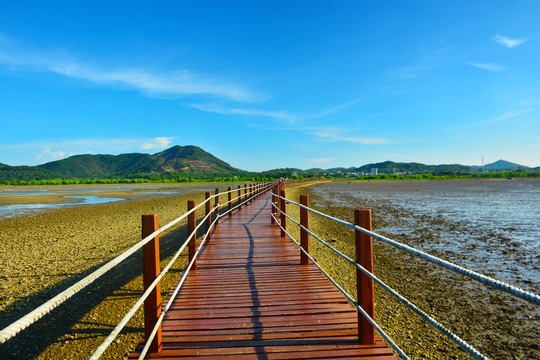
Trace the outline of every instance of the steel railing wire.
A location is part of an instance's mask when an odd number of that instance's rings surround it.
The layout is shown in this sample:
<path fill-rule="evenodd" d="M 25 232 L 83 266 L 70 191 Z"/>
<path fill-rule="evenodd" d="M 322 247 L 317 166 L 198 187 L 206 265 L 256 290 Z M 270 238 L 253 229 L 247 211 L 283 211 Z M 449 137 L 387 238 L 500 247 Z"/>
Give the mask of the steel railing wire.
<path fill-rule="evenodd" d="M 289 220 L 308 232 L 313 237 L 329 249 L 348 262 L 357 268 L 406 306 L 412 310 L 420 316 L 427 322 L 433 326 L 442 333 L 477 359 L 488 360 L 488 358 L 484 356 L 475 348 L 457 335 L 453 333 L 441 324 L 435 319 L 420 309 L 413 303 L 393 289 L 358 263 L 330 245 L 319 237 L 286 214 L 285 215 Z M 358 302 L 354 302 L 355 306 L 359 306 Z M 306 252 L 302 247 L 301 249 L 305 254 Z M 361 314 L 365 314 L 363 310 Z"/>
<path fill-rule="evenodd" d="M 135 314 L 136 312 L 160 281 L 177 259 L 188 244 L 190 240 L 194 237 L 200 227 L 204 224 L 204 221 L 213 213 L 211 211 L 196 227 L 176 253 L 172 259 L 154 280 L 143 294 L 131 308 L 128 312 L 117 325 L 110 334 L 95 351 L 89 359 L 92 360 L 97 360 L 111 344 L 128 322 Z"/>
<path fill-rule="evenodd" d="M 528 301 L 536 304 L 540 304 L 540 296 L 494 279 L 428 254 L 404 244 L 395 241 L 355 225 L 328 215 L 303 205 L 287 199 L 276 194 L 276 199 L 283 199 L 286 203 L 298 206 L 318 215 L 362 232 L 372 237 L 421 257 L 451 270 L 467 276 L 483 283 L 488 284 L 496 288 L 507 292 Z M 474 357 L 478 359 L 488 359 L 472 346 L 456 335 L 447 329 L 404 297 L 391 288 L 355 261 L 351 259 L 327 243 L 319 237 L 282 211 L 276 203 L 271 203 L 274 208 L 292 222 L 308 232 L 313 237 L 342 258 L 352 264 L 375 282 L 385 290 L 391 294 L 433 326 L 443 334 L 453 341 Z M 278 220 L 272 213 L 272 217 L 287 234 L 316 265 L 320 268 L 317 264 L 291 235 L 285 231 Z M 354 301 L 355 306 L 360 310 L 362 308 Z M 368 317 L 366 317 L 371 324 L 372 320 Z M 344 292 L 340 287 L 336 287 L 341 291 Z M 343 293 L 348 299 L 350 296 Z M 331 278 L 321 269 L 326 276 Z M 361 313 L 365 316 L 364 312 L 362 309 Z"/>
<path fill-rule="evenodd" d="M 150 241 L 156 236 L 164 232 L 184 219 L 196 209 L 194 209 L 184 214 L 146 237 L 130 248 L 90 274 L 51 299 L 41 305 L 26 315 L 6 327 L 0 331 L 0 344 L 8 340 L 35 322 L 61 304 L 86 287 L 137 251 Z M 200 204 L 206 204 L 206 201 Z"/>
<path fill-rule="evenodd" d="M 453 271 L 469 277 L 473 279 L 498 289 L 506 292 L 537 305 L 540 305 L 540 295 L 535 294 L 496 279 L 491 278 L 487 276 L 460 266 L 426 253 L 422 251 L 383 236 L 355 225 L 328 215 L 295 202 L 285 199 L 287 203 L 291 203 L 323 217 L 362 232 L 395 247 L 399 248 L 410 253 L 421 257 L 429 261 Z"/>
<path fill-rule="evenodd" d="M 235 189 L 219 194 L 215 194 L 206 199 L 194 208 L 188 211 L 172 221 L 153 232 L 125 251 L 70 287 L 60 293 L 21 318 L 17 320 L 0 331 L 0 344 L 4 343 L 35 322 L 92 283 L 120 263 L 140 249 L 158 235 L 163 233 L 186 218 L 195 211 L 213 199 L 229 192 L 238 191 Z M 253 188 L 252 196 L 248 199 L 236 206 L 235 209 L 243 205 L 262 192 L 268 191 L 277 182 L 266 182 L 257 192 Z M 171 261 L 162 272 L 158 278 L 152 284 L 149 291 L 144 293 L 142 303 L 155 285 L 172 265 Z M 192 234 L 185 242 L 175 256 L 174 261 L 184 249 L 194 234 Z M 216 205 L 199 224 L 196 228 L 195 232 L 200 228 L 206 218 L 214 213 Z M 211 230 L 221 216 L 220 217 L 219 212 L 209 230 Z M 129 319 L 120 326 L 123 328 Z M 120 331 L 112 331 L 117 335 Z M 243 198 L 241 195 L 235 199 Z M 206 239 L 208 231 L 203 238 Z M 217 208 L 219 209 L 219 199 Z"/>
<path fill-rule="evenodd" d="M 128 322 L 134 315 L 138 309 L 156 286 L 159 281 L 169 269 L 183 251 L 190 241 L 195 235 L 200 227 L 204 224 L 206 220 L 213 215 L 215 210 L 219 208 L 219 197 L 218 202 L 206 216 L 200 220 L 198 224 L 175 255 L 174 257 L 153 282 L 141 297 L 133 306 L 111 333 L 92 355 L 90 360 L 97 360 L 111 344 Z M 200 242 L 199 246 L 192 259 L 184 271 L 181 280 L 177 285 L 173 295 L 159 317 L 152 331 L 150 336 L 147 340 L 139 359 L 142 359 L 147 352 L 164 317 L 176 295 L 181 288 L 186 278 L 209 234 L 220 218 L 227 214 L 227 212 L 223 214 L 218 214 L 206 232 Z M 213 198 L 217 197 L 221 194 L 216 194 L 210 197 L 204 202 L 194 208 L 197 209 Z M 259 194 L 258 192 L 251 197 L 243 202 L 245 203 Z"/>
<path fill-rule="evenodd" d="M 308 252 L 303 249 L 299 242 L 296 241 L 279 223 L 273 213 L 272 216 L 279 226 L 300 249 L 312 262 L 329 280 L 346 298 L 349 302 L 353 304 L 356 308 L 370 323 L 396 352 L 404 359 L 408 360 L 409 358 L 378 324 L 369 316 L 353 297 L 348 294 L 324 269 L 310 256 Z M 286 217 L 291 218 L 286 215 Z"/>
<path fill-rule="evenodd" d="M 186 279 L 188 274 L 191 269 L 209 234 L 221 216 L 218 216 L 211 224 L 210 228 L 205 233 L 193 257 L 193 258 L 185 269 L 181 278 L 165 307 L 163 308 L 161 313 L 148 339 L 146 339 L 146 343 L 138 359 L 144 359 L 144 357 L 148 351 L 155 336 L 165 316 L 175 299 L 182 286 Z M 201 221 L 203 221 L 207 218 L 206 218 Z"/>

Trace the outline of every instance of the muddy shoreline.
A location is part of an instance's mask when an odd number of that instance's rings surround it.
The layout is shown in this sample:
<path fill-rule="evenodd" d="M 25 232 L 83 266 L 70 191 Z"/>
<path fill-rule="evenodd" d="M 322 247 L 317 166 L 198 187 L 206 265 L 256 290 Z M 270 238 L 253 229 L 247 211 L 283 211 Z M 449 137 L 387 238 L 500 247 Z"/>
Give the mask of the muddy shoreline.
<path fill-rule="evenodd" d="M 0 221 L 0 327 L 5 327 L 122 252 L 140 239 L 140 215 L 146 213 L 158 213 L 161 226 L 186 211 L 186 200 L 202 201 L 203 193 L 184 195 L 148 195 L 121 202 L 59 209 L 39 214 L 9 218 Z M 374 246 L 376 275 L 492 359 L 540 359 L 538 344 L 540 330 L 538 310 L 532 305 L 497 291 L 480 287 L 463 277 L 435 269 L 432 265 L 377 242 Z M 132 259 L 118 269 L 107 274 L 11 340 L 0 346 L 0 359 L 87 359 L 142 293 L 140 254 L 135 254 Z M 420 318 L 376 286 L 376 318 L 412 359 L 470 359 L 468 355 L 437 333 Z M 348 264 L 337 258 L 311 238 L 311 251 L 318 260 L 350 293 L 354 293 L 355 277 Z M 135 347 L 143 334 L 142 315 L 140 311 L 102 358 L 107 359 L 125 358 Z M 352 256 L 352 232 L 325 220 L 311 217 L 311 228 L 343 252 Z M 308 193 L 313 207 L 331 215 L 351 221 L 352 211 L 349 207 L 329 206 L 307 186 L 287 189 L 287 197 L 297 202 L 300 194 Z M 185 224 L 181 224 L 160 239 L 163 268 L 186 237 Z M 373 213 L 374 229 L 387 227 L 400 218 L 400 212 L 387 204 L 370 205 Z M 185 266 L 186 257 L 182 256 L 162 285 L 162 296 L 165 297 Z M 404 234 L 383 234 L 414 246 L 417 239 Z M 292 216 L 299 216 L 290 208 Z"/>
<path fill-rule="evenodd" d="M 540 355 L 538 340 L 540 336 L 540 312 L 538 307 L 497 290 L 492 289 L 460 275 L 455 274 L 375 240 L 374 245 L 374 272 L 378 277 L 453 332 L 471 344 L 483 354 L 494 359 L 539 359 Z M 376 320 L 410 357 L 416 359 L 470 359 L 473 358 L 437 332 L 421 318 L 399 302 L 391 295 L 376 285 Z M 351 265 L 340 259 L 315 240 L 310 239 L 310 251 L 320 264 L 351 294 L 355 293 L 356 278 Z M 354 234 L 344 226 L 310 215 L 310 228 L 325 240 L 350 257 L 354 258 Z M 352 223 L 354 206 L 334 206 L 316 194 L 315 187 L 287 188 L 287 197 L 294 201 L 299 201 L 299 194 L 309 194 L 312 208 Z M 363 204 L 372 210 L 373 228 L 376 233 L 379 228 L 392 228 L 392 223 L 409 215 L 384 202 Z M 379 233 L 412 246 L 418 246 L 420 241 L 436 241 L 441 234 L 435 230 L 422 240 L 408 234 Z M 449 221 L 438 225 L 439 232 L 456 225 Z M 295 216 L 299 216 L 292 205 L 287 208 Z"/>

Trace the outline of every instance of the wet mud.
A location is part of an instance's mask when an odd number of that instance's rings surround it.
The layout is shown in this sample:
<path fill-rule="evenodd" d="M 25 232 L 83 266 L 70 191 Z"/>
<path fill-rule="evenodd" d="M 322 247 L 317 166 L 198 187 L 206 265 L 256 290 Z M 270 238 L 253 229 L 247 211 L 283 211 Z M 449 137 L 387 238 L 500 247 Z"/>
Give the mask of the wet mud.
<path fill-rule="evenodd" d="M 482 284 L 375 240 L 373 246 L 375 275 L 436 320 L 442 325 L 472 345 L 485 356 L 494 359 L 539 359 L 540 313 L 538 306 Z M 419 248 L 427 242 L 444 243 L 443 238 L 454 229 L 462 228 L 459 223 L 440 217 L 423 217 L 396 207 L 391 202 L 363 200 L 339 207 L 314 187 L 287 188 L 287 198 L 298 203 L 300 194 L 309 194 L 310 206 L 317 210 L 352 223 L 354 208 L 368 208 L 372 210 L 373 230 L 394 240 Z M 397 344 L 413 359 L 469 359 L 474 358 L 442 335 L 420 317 L 379 286 L 375 284 L 375 319 Z M 354 268 L 310 236 L 310 252 L 321 266 L 332 275 L 349 294 L 356 294 L 356 276 Z M 324 240 L 350 257 L 354 258 L 354 234 L 349 228 L 315 215 L 310 215 L 310 229 Z M 490 241 L 495 235 L 488 229 L 473 228 L 465 237 L 472 236 Z M 440 251 L 430 251 L 432 255 L 440 256 L 449 261 L 458 262 L 465 259 L 454 258 L 442 245 Z M 405 228 L 412 218 L 417 231 L 395 233 L 378 229 Z M 528 286 L 527 290 L 538 293 L 539 284 L 524 277 L 520 283 Z M 295 206 L 289 204 L 287 210 L 294 218 L 299 219 L 299 213 Z M 298 240 L 299 234 L 294 225 L 289 222 L 288 229 Z M 471 249 L 471 253 L 476 259 L 482 258 Z M 538 274 L 537 262 L 532 272 Z M 508 256 L 512 256 L 512 250 L 508 249 Z"/>

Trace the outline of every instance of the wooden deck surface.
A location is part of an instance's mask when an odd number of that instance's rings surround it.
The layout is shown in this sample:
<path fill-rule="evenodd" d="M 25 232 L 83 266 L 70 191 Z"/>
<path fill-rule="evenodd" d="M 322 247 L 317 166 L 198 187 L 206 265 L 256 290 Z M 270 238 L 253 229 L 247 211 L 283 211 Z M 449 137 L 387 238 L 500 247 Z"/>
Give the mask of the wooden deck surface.
<path fill-rule="evenodd" d="M 358 346 L 357 335 L 357 313 L 319 270 L 313 265 L 300 266 L 300 251 L 290 239 L 280 237 L 279 227 L 270 223 L 270 193 L 258 197 L 254 202 L 222 220 L 212 238 L 202 252 L 198 260 L 198 270 L 190 272 L 163 324 L 163 348 L 161 352 L 147 354 L 148 359 L 188 359 L 192 358 L 221 359 L 397 359 L 383 341 L 378 337 L 374 346 Z M 129 358 L 137 358 L 140 345 Z"/>

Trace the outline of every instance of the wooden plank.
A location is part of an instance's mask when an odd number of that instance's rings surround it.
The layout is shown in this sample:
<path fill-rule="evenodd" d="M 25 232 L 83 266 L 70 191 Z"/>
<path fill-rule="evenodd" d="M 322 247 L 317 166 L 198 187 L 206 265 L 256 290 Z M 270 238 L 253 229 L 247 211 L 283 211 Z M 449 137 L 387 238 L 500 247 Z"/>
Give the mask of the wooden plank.
<path fill-rule="evenodd" d="M 253 359 L 397 359 L 381 339 L 376 337 L 375 344 L 367 346 L 358 344 L 358 326 L 357 313 L 342 295 L 314 265 L 300 265 L 299 249 L 290 239 L 281 237 L 279 227 L 270 223 L 270 194 L 256 198 L 253 202 L 220 221 L 210 240 L 202 250 L 198 259 L 198 271 L 190 273 L 165 317 L 162 329 L 164 347 L 161 351 L 148 354 L 150 359 L 189 359 L 193 358 L 246 360 Z M 136 351 L 129 358 L 136 358 L 143 345 L 142 341 Z"/>

